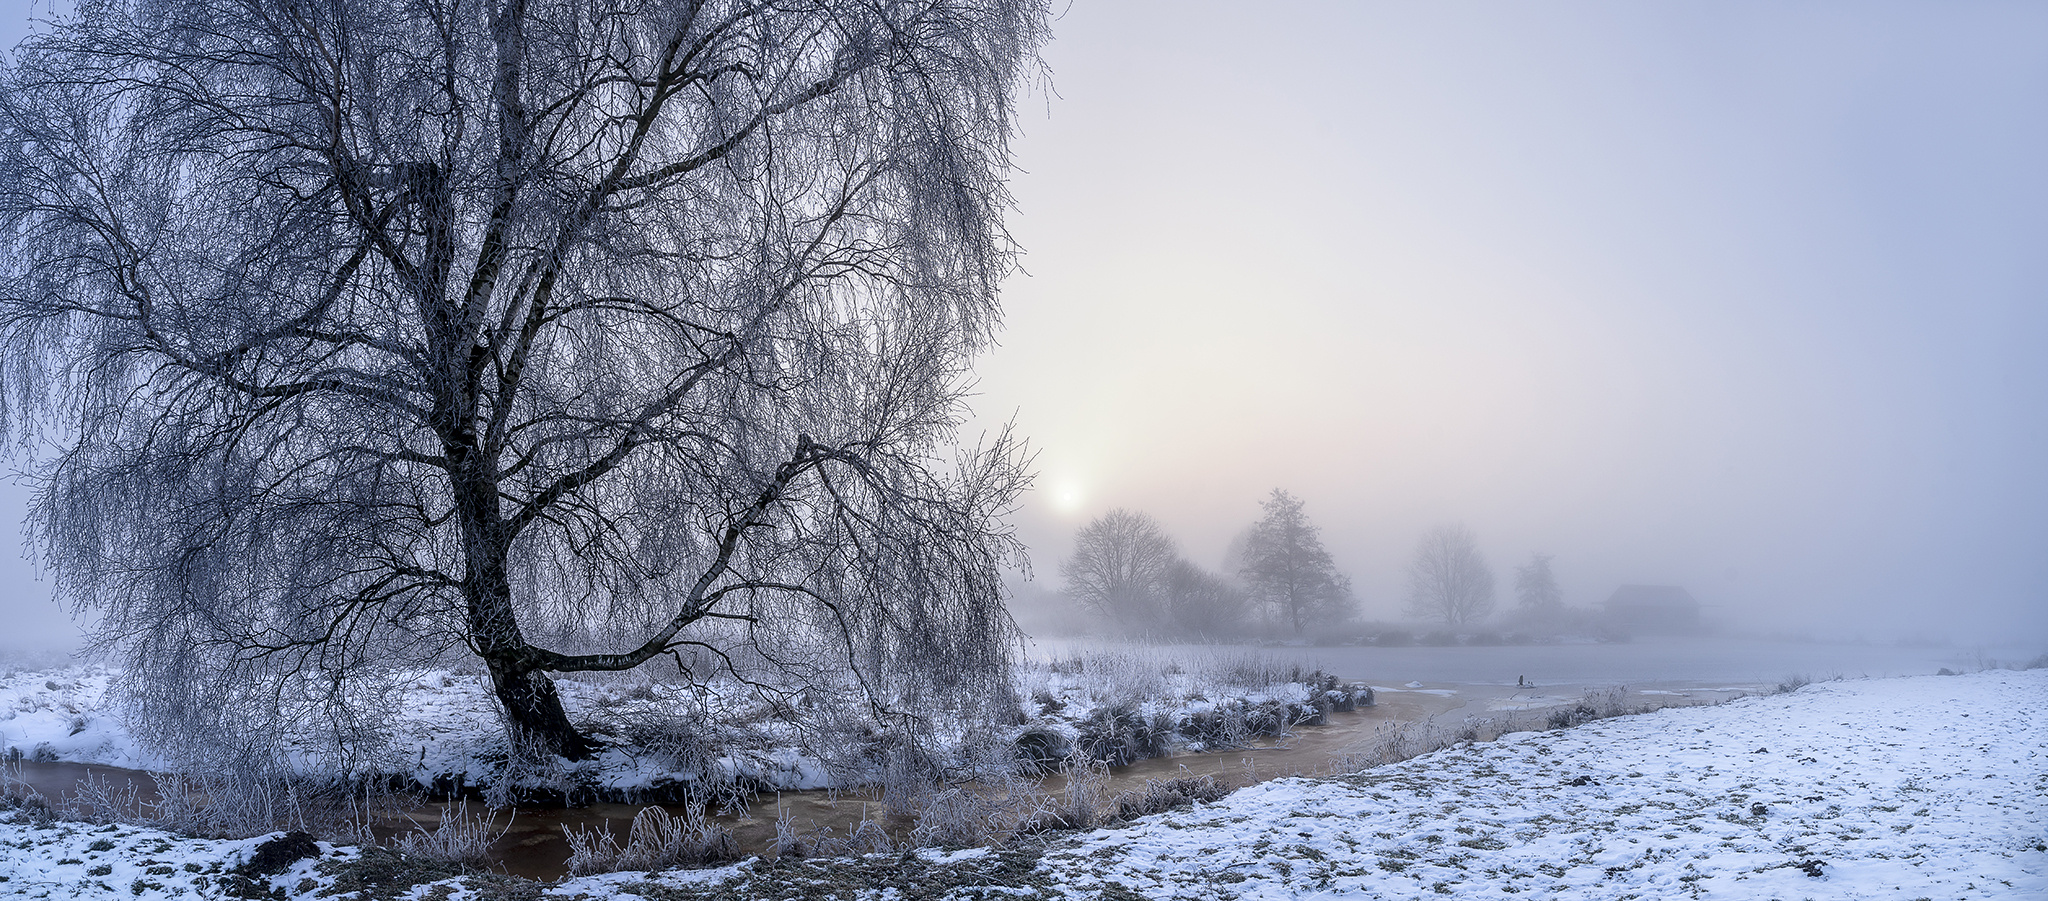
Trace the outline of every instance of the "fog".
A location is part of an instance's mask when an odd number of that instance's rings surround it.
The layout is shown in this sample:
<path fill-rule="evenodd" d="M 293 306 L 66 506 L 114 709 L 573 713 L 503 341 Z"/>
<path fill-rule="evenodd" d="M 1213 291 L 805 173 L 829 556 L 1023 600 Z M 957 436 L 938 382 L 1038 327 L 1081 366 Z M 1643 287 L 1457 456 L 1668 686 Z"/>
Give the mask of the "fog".
<path fill-rule="evenodd" d="M 2048 643 L 2048 218 L 2048 7 L 2028 4 L 1559 3 L 1549 5 L 1309 2 L 1259 6 L 1120 0 L 1073 3 L 1054 25 L 1049 84 L 1026 102 L 1011 229 L 1029 255 L 1006 289 L 1004 345 L 978 366 L 977 430 L 1012 417 L 1038 450 L 1039 487 L 1016 518 L 1036 567 L 1023 595 L 1044 602 L 1077 528 L 1115 506 L 1154 515 L 1195 562 L 1214 568 L 1275 486 L 1300 496 L 1370 620 L 1400 616 L 1406 563 L 1425 529 L 1460 522 L 1476 533 L 1510 604 L 1513 566 L 1549 552 L 1569 605 L 1595 605 L 1621 583 L 1684 585 L 1727 630 L 1849 639 Z M 70 644 L 75 631 L 25 560 L 0 568 L 5 648 Z M 8 0 L 0 41 L 11 48 L 46 1 Z M 25 514 L 25 493 L 0 490 L 0 513 Z M 1031 607 L 1026 626 L 1059 621 Z"/>
<path fill-rule="evenodd" d="M 1055 25 L 1050 93 L 1023 124 L 1014 226 L 1030 271 L 1008 285 L 1006 345 L 980 365 L 984 417 L 1014 416 L 1039 449 L 1040 487 L 1019 519 L 1037 568 L 1027 595 L 1056 588 L 1074 529 L 1115 506 L 1153 514 L 1194 561 L 1213 568 L 1274 486 L 1299 495 L 1370 618 L 1397 618 L 1405 600 L 1404 566 L 1425 529 L 1459 521 L 1476 533 L 1511 605 L 1512 567 L 1549 552 L 1569 605 L 1595 605 L 1622 583 L 1682 584 L 1728 629 L 1869 641 L 2048 642 L 2048 354 L 2048 168 L 2048 8 L 2019 4 L 1281 4 L 1252 17 L 1224 4 L 1075 3 Z"/>

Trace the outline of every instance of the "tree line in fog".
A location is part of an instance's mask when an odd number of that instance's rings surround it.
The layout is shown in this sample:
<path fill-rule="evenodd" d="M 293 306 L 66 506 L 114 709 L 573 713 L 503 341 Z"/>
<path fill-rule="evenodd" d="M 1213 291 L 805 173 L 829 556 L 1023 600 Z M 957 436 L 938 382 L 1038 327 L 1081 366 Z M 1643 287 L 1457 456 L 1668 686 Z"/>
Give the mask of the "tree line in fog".
<path fill-rule="evenodd" d="M 1304 636 L 1356 621 L 1359 610 L 1348 576 L 1339 571 L 1299 498 L 1279 488 L 1261 503 L 1262 515 L 1231 542 L 1221 569 L 1212 571 L 1188 560 L 1158 521 L 1146 513 L 1119 508 L 1108 511 L 1077 530 L 1072 554 L 1060 563 L 1063 594 L 1085 610 L 1107 619 L 1119 632 L 1204 638 L 1265 631 Z M 1461 524 L 1438 526 L 1421 537 L 1408 565 L 1407 617 L 1455 628 L 1472 626 L 1491 618 L 1498 606 L 1495 574 L 1479 550 L 1475 535 Z M 1554 622 L 1563 614 L 1562 593 L 1551 567 L 1552 555 L 1537 553 L 1515 571 L 1516 618 L 1532 622 Z"/>

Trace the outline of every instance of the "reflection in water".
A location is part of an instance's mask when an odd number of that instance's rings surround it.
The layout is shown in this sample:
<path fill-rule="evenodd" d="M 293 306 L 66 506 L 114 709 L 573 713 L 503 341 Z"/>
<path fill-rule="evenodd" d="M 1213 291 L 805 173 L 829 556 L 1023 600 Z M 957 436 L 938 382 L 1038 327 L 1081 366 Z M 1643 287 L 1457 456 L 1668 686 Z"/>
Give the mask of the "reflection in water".
<path fill-rule="evenodd" d="M 1142 788 L 1146 780 L 1206 775 L 1235 786 L 1280 776 L 1326 772 L 1332 761 L 1369 754 L 1379 738 L 1380 727 L 1387 723 L 1460 722 L 1470 716 L 1517 717 L 1529 728 L 1540 728 L 1545 708 L 1576 702 L 1589 686 L 1569 685 L 1523 688 L 1512 685 L 1433 683 L 1411 689 L 1381 688 L 1376 706 L 1349 713 L 1332 713 L 1327 725 L 1297 728 L 1291 737 L 1253 747 L 1209 753 L 1183 753 L 1110 769 L 1110 793 Z M 634 816 L 646 805 L 601 803 L 575 808 L 523 808 L 495 813 L 492 829 L 506 832 L 491 848 L 495 860 L 509 874 L 544 880 L 565 876 L 569 851 L 563 829 L 609 829 L 623 842 Z M 743 854 L 761 854 L 773 847 L 779 816 L 803 834 L 824 830 L 846 837 L 864 820 L 882 818 L 882 804 L 873 796 L 850 792 L 797 791 L 757 796 L 747 811 L 718 813 L 710 818 L 732 832 Z M 123 796 L 132 789 L 135 799 L 145 805 L 157 800 L 155 781 L 145 772 L 67 763 L 23 761 L 8 768 L 54 803 L 77 797 L 86 778 L 96 779 L 101 790 Z M 1743 685 L 1706 689 L 1681 685 L 1646 685 L 1632 694 L 1631 703 L 1668 705 L 1716 702 L 1738 695 Z M 434 829 L 449 808 L 439 803 L 423 805 L 372 825 L 372 834 L 385 841 L 416 828 Z M 1057 794 L 1064 789 L 1064 777 L 1052 776 L 1040 783 L 1047 792 Z M 470 816 L 490 812 L 478 802 L 464 801 L 459 808 Z M 661 805 L 675 816 L 683 813 L 679 806 Z"/>

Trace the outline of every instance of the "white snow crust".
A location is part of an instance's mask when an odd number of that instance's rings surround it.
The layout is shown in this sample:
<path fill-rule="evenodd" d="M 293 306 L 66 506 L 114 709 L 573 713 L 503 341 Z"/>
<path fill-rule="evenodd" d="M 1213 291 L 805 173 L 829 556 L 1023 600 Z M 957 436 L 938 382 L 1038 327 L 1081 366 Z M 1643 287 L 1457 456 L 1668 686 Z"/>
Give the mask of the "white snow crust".
<path fill-rule="evenodd" d="M 1335 780 L 1283 779 L 1243 789 L 1216 804 L 1151 818 L 1131 828 L 1100 831 L 1047 856 L 1040 865 L 1068 897 L 1089 897 L 1113 884 L 1156 898 L 1408 898 L 2043 899 L 2048 892 L 2048 670 L 1813 684 L 1794 693 L 1608 720 L 1565 731 L 1513 734 Z"/>
<path fill-rule="evenodd" d="M 49 671 L 0 670 L 0 753 L 50 760 L 143 769 L 162 764 L 159 758 L 143 750 L 106 701 L 113 672 L 101 666 L 81 666 Z"/>
<path fill-rule="evenodd" d="M 2048 670 L 1820 683 L 1786 694 L 1595 722 L 1571 730 L 1517 733 L 1334 779 L 1287 778 L 1243 789 L 1218 802 L 1062 839 L 1044 854 L 1029 885 L 961 886 L 937 897 L 1129 898 L 1780 899 L 2048 899 Z M 147 828 L 35 823 L 23 811 L 0 812 L 0 896 L 89 899 L 194 897 L 257 843 L 186 839 Z M 547 896 L 628 897 L 639 885 L 697 886 L 748 878 L 752 863 L 715 870 L 575 878 L 547 887 Z M 304 862 L 270 884 L 290 898 L 309 898 L 330 885 Z M 972 863 L 986 852 L 921 855 L 926 861 Z M 896 888 L 876 888 L 860 898 L 897 896 Z M 459 898 L 478 887 L 443 883 Z"/>
<path fill-rule="evenodd" d="M 594 680 L 563 677 L 555 681 L 574 720 L 610 745 L 594 759 L 573 765 L 558 779 L 626 794 L 700 778 L 663 749 L 646 747 L 630 738 L 634 723 L 708 723 L 700 736 L 713 751 L 719 774 L 773 790 L 811 790 L 846 786 L 869 774 L 834 767 L 807 745 L 802 729 L 777 717 L 742 685 L 718 683 L 700 687 L 624 679 Z M 1074 742 L 1082 721 L 1105 709 L 1127 708 L 1148 721 L 1175 723 L 1231 705 L 1306 704 L 1318 689 L 1291 679 L 1288 667 L 1259 656 L 1222 657 L 1204 661 L 1212 671 L 1162 672 L 1172 661 L 1132 650 L 1075 658 L 1085 672 L 1060 672 L 1043 663 L 1018 668 L 1017 677 L 1026 722 L 1002 737 L 1012 740 L 1025 729 L 1044 729 Z M 408 777 L 422 784 L 488 785 L 501 767 L 508 747 L 486 676 L 443 669 L 391 672 L 396 701 L 384 727 L 390 730 L 385 753 L 353 761 L 359 775 Z M 165 759 L 146 748 L 126 726 L 113 687 L 120 672 L 97 664 L 50 670 L 0 670 L 0 756 L 147 770 L 165 768 Z M 1201 743 L 1175 740 L 1173 750 L 1207 750 Z M 305 769 L 322 773 L 325 761 L 299 761 Z"/>

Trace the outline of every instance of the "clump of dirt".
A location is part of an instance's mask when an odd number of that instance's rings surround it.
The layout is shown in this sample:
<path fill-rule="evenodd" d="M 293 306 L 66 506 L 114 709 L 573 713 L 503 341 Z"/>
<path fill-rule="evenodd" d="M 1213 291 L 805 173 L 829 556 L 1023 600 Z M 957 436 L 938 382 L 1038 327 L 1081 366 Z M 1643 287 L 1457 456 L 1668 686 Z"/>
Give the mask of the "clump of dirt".
<path fill-rule="evenodd" d="M 249 858 L 234 870 L 239 874 L 252 877 L 275 875 L 284 871 L 300 860 L 316 856 L 320 853 L 317 843 L 311 834 L 303 831 L 291 831 L 258 845 Z"/>

